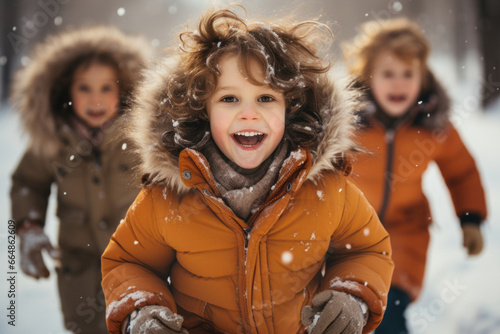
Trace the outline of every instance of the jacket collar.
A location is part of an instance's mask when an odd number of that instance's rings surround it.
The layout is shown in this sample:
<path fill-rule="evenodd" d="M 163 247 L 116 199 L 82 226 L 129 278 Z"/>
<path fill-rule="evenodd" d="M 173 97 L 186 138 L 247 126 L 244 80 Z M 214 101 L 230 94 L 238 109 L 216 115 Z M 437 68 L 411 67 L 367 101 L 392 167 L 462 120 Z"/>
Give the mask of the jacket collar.
<path fill-rule="evenodd" d="M 217 197 L 221 196 L 215 182 L 215 180 L 207 160 L 200 152 L 192 149 L 184 149 L 179 156 L 179 169 L 180 177 L 186 189 L 196 187 L 207 196 L 207 191 Z M 297 191 L 306 179 L 311 167 L 311 155 L 309 150 L 300 148 L 291 152 L 288 158 L 284 161 L 276 183 L 273 187 L 269 198 L 273 198 L 279 196 L 285 192 L 293 192 Z"/>

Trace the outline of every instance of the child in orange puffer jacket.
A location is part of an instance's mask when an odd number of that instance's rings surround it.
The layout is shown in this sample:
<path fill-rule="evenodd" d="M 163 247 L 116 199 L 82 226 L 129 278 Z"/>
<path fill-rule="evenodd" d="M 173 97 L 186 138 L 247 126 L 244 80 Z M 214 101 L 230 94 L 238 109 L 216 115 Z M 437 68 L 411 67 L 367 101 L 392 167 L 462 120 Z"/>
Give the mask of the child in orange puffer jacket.
<path fill-rule="evenodd" d="M 361 158 L 354 164 L 352 178 L 374 207 L 391 237 L 395 269 L 385 318 L 375 333 L 407 333 L 404 312 L 409 303 L 417 298 L 420 292 L 424 275 L 429 235 L 428 227 L 431 223 L 431 215 L 428 202 L 422 190 L 422 177 L 429 163 L 436 162 L 450 191 L 462 228 L 464 245 L 470 255 L 481 253 L 483 243 L 480 226 L 487 214 L 484 193 L 474 160 L 464 145 L 456 129 L 449 120 L 450 102 L 443 88 L 435 78 L 427 66 L 429 47 L 427 41 L 418 26 L 405 19 L 395 19 L 387 21 L 368 22 L 363 25 L 360 35 L 351 43 L 344 44 L 345 57 L 351 72 L 365 91 L 361 99 L 368 103 L 359 114 L 360 128 L 357 134 L 359 144 L 372 152 L 372 156 Z"/>
<path fill-rule="evenodd" d="M 283 21 L 265 22 L 241 18 L 231 9 L 205 12 L 197 29 L 180 34 L 180 51 L 150 73 L 133 109 L 130 133 L 141 151 L 144 187 L 115 233 L 102 258 L 103 282 L 107 306 L 108 332 L 158 333 L 304 333 L 307 327 L 314 333 L 369 333 L 381 321 L 392 271 L 389 239 L 372 208 L 361 193 L 346 177 L 346 153 L 352 149 L 353 106 L 345 94 L 328 79 L 329 64 L 318 56 L 318 49 L 330 35 L 327 27 L 312 21 L 294 23 Z"/>

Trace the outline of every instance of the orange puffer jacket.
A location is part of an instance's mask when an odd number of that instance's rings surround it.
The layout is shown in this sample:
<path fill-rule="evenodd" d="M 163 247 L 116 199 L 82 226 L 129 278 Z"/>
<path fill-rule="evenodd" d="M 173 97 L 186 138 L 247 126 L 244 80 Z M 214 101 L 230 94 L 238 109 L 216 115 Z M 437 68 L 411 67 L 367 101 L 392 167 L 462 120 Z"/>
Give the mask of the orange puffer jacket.
<path fill-rule="evenodd" d="M 372 331 L 382 319 L 393 268 L 389 237 L 372 208 L 361 193 L 344 175 L 337 163 L 352 147 L 354 97 L 329 85 L 324 85 L 322 113 L 324 129 L 321 140 L 316 146 L 292 151 L 281 167 L 278 178 L 261 207 L 246 221 L 237 217 L 221 198 L 207 160 L 198 150 L 165 151 L 165 134 L 180 127 L 167 100 L 165 86 L 172 83 L 168 75 L 178 67 L 166 63 L 166 67 L 157 66 L 142 86 L 132 116 L 131 137 L 139 148 L 142 158 L 141 172 L 149 175 L 144 188 L 130 208 L 123 223 L 119 225 L 102 257 L 103 286 L 107 307 L 107 325 L 110 333 L 118 333 L 125 318 L 135 309 L 151 304 L 163 305 L 185 317 L 183 325 L 191 333 L 304 333 L 305 329 L 300 320 L 300 311 L 319 292 L 326 289 L 344 291 L 361 298 L 368 307 L 368 321 L 364 329 L 365 334 Z"/>
<path fill-rule="evenodd" d="M 300 310 L 318 292 L 325 289 L 333 289 L 347 292 L 362 298 L 369 306 L 370 316 L 366 331 L 370 331 L 381 319 L 392 268 L 389 240 L 374 211 L 361 194 L 345 177 L 333 174 L 327 175 L 317 185 L 310 181 L 303 182 L 310 168 L 310 156 L 303 150 L 296 152 L 297 159 L 291 159 L 284 167 L 276 186 L 258 213 L 254 214 L 253 228 L 237 217 L 221 200 L 205 158 L 193 150 L 185 150 L 180 157 L 180 168 L 186 184 L 193 189 L 182 197 L 163 187 L 154 186 L 143 189 L 115 234 L 103 257 L 103 285 L 108 303 L 108 327 L 111 333 L 117 333 L 123 319 L 136 308 L 151 304 L 163 305 L 184 316 L 184 325 L 191 333 L 204 332 L 245 333 L 296 333 L 305 331 L 300 321 Z M 321 276 L 321 268 L 326 264 L 325 277 Z"/>
<path fill-rule="evenodd" d="M 457 215 L 462 222 L 480 223 L 486 216 L 486 202 L 478 170 L 472 157 L 464 145 L 457 131 L 448 119 L 447 113 L 449 106 L 448 98 L 439 83 L 429 74 L 431 82 L 430 93 L 426 93 L 420 100 L 420 105 L 416 108 L 395 128 L 389 128 L 377 118 L 375 113 L 369 114 L 370 108 L 361 115 L 367 125 L 358 131 L 358 143 L 373 154 L 361 157 L 353 166 L 352 179 L 377 211 L 381 220 L 391 237 L 395 268 L 392 284 L 406 291 L 415 300 L 419 295 L 424 277 L 427 251 L 430 237 L 428 227 L 432 221 L 429 204 L 422 190 L 422 177 L 429 164 L 434 161 L 439 168 L 451 194 Z"/>

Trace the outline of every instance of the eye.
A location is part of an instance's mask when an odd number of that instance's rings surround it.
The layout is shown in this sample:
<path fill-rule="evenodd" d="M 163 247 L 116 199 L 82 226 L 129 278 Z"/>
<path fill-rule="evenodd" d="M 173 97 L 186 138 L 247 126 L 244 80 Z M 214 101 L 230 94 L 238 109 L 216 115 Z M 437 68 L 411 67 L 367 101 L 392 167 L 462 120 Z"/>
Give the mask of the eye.
<path fill-rule="evenodd" d="M 225 96 L 221 98 L 220 101 L 223 102 L 229 103 L 233 103 L 239 101 L 233 96 Z"/>
<path fill-rule="evenodd" d="M 392 78 L 393 76 L 393 75 L 392 71 L 384 71 L 382 74 L 384 78 Z"/>
<path fill-rule="evenodd" d="M 404 77 L 407 78 L 412 78 L 413 76 L 413 72 L 409 70 L 404 72 Z"/>
<path fill-rule="evenodd" d="M 82 84 L 78 86 L 77 85 L 77 90 L 81 92 L 90 92 L 90 87 L 88 85 Z"/>
<path fill-rule="evenodd" d="M 262 96 L 257 100 L 260 102 L 271 102 L 276 100 L 271 96 L 267 95 L 266 95 Z"/>
<path fill-rule="evenodd" d="M 110 85 L 106 85 L 102 87 L 102 92 L 109 92 L 113 91 L 113 87 Z"/>

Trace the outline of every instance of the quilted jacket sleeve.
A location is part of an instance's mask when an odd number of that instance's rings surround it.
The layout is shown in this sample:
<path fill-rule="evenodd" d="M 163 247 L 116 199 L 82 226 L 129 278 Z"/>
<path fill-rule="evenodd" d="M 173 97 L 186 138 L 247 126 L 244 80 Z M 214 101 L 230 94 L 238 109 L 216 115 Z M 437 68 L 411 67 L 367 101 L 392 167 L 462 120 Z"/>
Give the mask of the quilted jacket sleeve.
<path fill-rule="evenodd" d="M 339 201 L 337 209 L 341 213 L 339 225 L 332 236 L 327 258 L 325 277 L 321 290 L 331 289 L 349 293 L 359 297 L 368 305 L 368 321 L 362 333 L 369 333 L 381 322 L 387 300 L 387 293 L 389 289 L 394 266 L 391 257 L 391 248 L 388 234 L 380 222 L 375 211 L 362 194 L 350 181 L 346 180 L 344 188 L 345 202 Z"/>
<path fill-rule="evenodd" d="M 435 160 L 449 189 L 455 208 L 457 216 L 463 221 L 475 222 L 479 223 L 486 218 L 487 214 L 485 195 L 481 182 L 479 173 L 474 160 L 461 139 L 456 129 L 451 125 L 443 139 L 440 149 L 437 153 Z"/>
<path fill-rule="evenodd" d="M 107 325 L 109 333 L 120 333 L 121 323 L 134 309 L 154 304 L 168 307 L 172 312 L 176 312 L 175 302 L 166 282 L 170 267 L 175 258 L 175 251 L 165 243 L 157 227 L 157 220 L 155 212 L 153 192 L 149 189 L 143 189 L 127 212 L 125 220 L 119 225 L 102 257 L 102 272 L 103 278 L 102 285 L 105 296 L 107 309 L 106 316 Z"/>
<path fill-rule="evenodd" d="M 19 224 L 25 220 L 31 220 L 38 221 L 43 227 L 45 220 L 46 212 L 52 183 L 54 182 L 53 174 L 44 161 L 43 157 L 38 156 L 28 149 L 24 154 L 12 176 L 12 185 L 10 193 L 11 201 L 12 218 Z"/>

